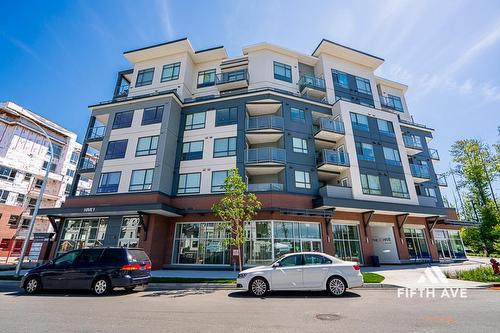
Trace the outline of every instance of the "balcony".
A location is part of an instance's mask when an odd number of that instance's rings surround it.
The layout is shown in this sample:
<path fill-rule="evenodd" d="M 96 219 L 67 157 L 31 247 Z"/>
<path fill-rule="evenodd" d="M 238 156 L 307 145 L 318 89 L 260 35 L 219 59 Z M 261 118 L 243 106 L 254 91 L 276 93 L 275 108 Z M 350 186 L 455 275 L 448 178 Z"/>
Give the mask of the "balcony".
<path fill-rule="evenodd" d="M 349 168 L 349 158 L 347 153 L 340 151 L 333 150 L 329 149 L 323 149 L 317 159 L 317 164 L 318 172 L 323 172 L 338 173 Z"/>
<path fill-rule="evenodd" d="M 248 184 L 247 187 L 247 191 L 250 192 L 283 192 L 284 186 L 283 184 L 279 183 L 256 183 L 254 184 Z"/>
<path fill-rule="evenodd" d="M 100 141 L 104 138 L 106 130 L 106 126 L 99 126 L 90 128 L 89 129 L 86 136 L 86 140 L 89 141 Z"/>
<path fill-rule="evenodd" d="M 319 126 L 315 134 L 315 139 L 323 141 L 335 142 L 342 138 L 345 134 L 345 131 L 343 122 L 338 120 L 334 120 L 329 118 L 320 118 L 319 122 Z"/>
<path fill-rule="evenodd" d="M 246 138 L 250 144 L 260 144 L 264 143 L 275 142 L 279 140 L 283 135 L 284 121 L 283 117 L 271 115 L 266 115 L 262 116 L 252 117 L 247 118 L 246 123 Z"/>
<path fill-rule="evenodd" d="M 410 167 L 411 173 L 414 178 L 415 183 L 420 183 L 425 182 L 430 180 L 430 174 L 429 167 L 424 165 L 410 164 Z"/>
<path fill-rule="evenodd" d="M 241 70 L 221 73 L 216 75 L 216 85 L 219 89 L 219 91 L 232 90 L 240 89 L 248 87 L 249 81 L 249 77 L 248 72 L 245 68 Z"/>
<path fill-rule="evenodd" d="M 319 193 L 321 197 L 341 198 L 352 199 L 353 197 L 352 192 L 352 188 L 350 187 L 339 186 L 329 185 L 325 185 L 319 189 Z"/>
<path fill-rule="evenodd" d="M 417 197 L 418 199 L 419 205 L 423 206 L 432 207 L 436 207 L 437 205 L 437 200 L 435 197 L 418 195 Z"/>
<path fill-rule="evenodd" d="M 420 137 L 412 135 L 408 135 L 404 134 L 403 137 L 404 144 L 407 151 L 408 155 L 414 155 L 419 153 L 422 152 L 423 148 L 422 142 Z"/>
<path fill-rule="evenodd" d="M 437 182 L 439 186 L 446 187 L 448 186 L 446 176 L 445 174 L 438 174 L 437 177 Z"/>
<path fill-rule="evenodd" d="M 78 173 L 82 174 L 87 173 L 91 173 L 95 172 L 96 165 L 94 161 L 88 158 L 84 158 L 80 163 L 77 169 L 78 169 Z"/>
<path fill-rule="evenodd" d="M 431 160 L 435 161 L 439 161 L 440 159 L 438 151 L 435 149 L 429 148 L 428 150 L 430 158 L 431 158 Z"/>
<path fill-rule="evenodd" d="M 381 107 L 384 108 L 400 112 L 404 112 L 404 110 L 401 101 L 402 100 L 397 97 L 392 97 L 394 98 L 384 96 L 380 96 L 380 99 Z"/>
<path fill-rule="evenodd" d="M 326 95 L 326 87 L 324 79 L 315 77 L 314 76 L 305 74 L 300 77 L 299 82 L 299 89 L 301 94 L 313 99 L 317 99 L 322 100 Z"/>
<path fill-rule="evenodd" d="M 249 175 L 253 175 L 276 174 L 283 170 L 286 163 L 286 152 L 284 149 L 272 147 L 263 147 L 261 148 L 254 148 L 245 150 L 245 158 L 246 170 Z"/>

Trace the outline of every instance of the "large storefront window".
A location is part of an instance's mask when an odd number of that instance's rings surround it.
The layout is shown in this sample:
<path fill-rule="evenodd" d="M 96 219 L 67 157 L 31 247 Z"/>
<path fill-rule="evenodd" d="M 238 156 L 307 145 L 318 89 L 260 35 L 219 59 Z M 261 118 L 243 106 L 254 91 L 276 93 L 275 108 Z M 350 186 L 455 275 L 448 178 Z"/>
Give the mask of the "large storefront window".
<path fill-rule="evenodd" d="M 176 229 L 174 245 L 173 263 L 180 264 L 211 264 L 216 265 L 229 264 L 230 262 L 228 246 L 223 246 L 224 232 L 217 228 L 218 223 L 211 222 L 205 223 L 180 223 L 176 225 Z"/>
<path fill-rule="evenodd" d="M 427 259 L 431 259 L 427 244 L 425 237 L 424 229 L 404 228 L 404 232 L 407 245 L 409 253 L 410 259 L 417 260 Z"/>
<path fill-rule="evenodd" d="M 321 231 L 319 223 L 307 222 L 271 221 L 251 221 L 245 227 L 247 240 L 244 249 L 244 263 L 247 265 L 263 265 L 271 262 L 288 253 L 304 251 L 322 251 Z"/>
<path fill-rule="evenodd" d="M 121 247 L 135 248 L 138 247 L 139 239 L 139 221 L 140 223 L 139 217 L 124 217 L 122 221 L 121 229 L 120 234 L 120 238 L 118 242 L 118 246 Z"/>
<path fill-rule="evenodd" d="M 341 224 L 333 224 L 333 241 L 335 257 L 348 261 L 353 261 L 357 262 L 362 263 L 363 259 L 362 254 L 358 227 L 357 225 Z"/>
<path fill-rule="evenodd" d="M 465 259 L 466 257 L 464 248 L 462 240 L 459 234 L 458 230 L 438 230 L 434 229 L 433 232 L 434 238 L 436 242 L 438 253 L 440 259 Z"/>
<path fill-rule="evenodd" d="M 107 218 L 90 218 L 86 219 L 69 219 L 65 222 L 58 248 L 58 253 L 63 253 L 71 250 L 92 247 L 101 246 L 105 236 L 108 220 Z"/>

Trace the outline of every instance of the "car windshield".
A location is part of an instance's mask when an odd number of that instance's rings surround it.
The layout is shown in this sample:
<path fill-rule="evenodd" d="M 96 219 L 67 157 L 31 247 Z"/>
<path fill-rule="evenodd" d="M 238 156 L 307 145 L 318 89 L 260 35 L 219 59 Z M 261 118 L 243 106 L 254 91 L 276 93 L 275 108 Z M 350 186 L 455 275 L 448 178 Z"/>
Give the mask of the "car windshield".
<path fill-rule="evenodd" d="M 129 249 L 128 252 L 128 258 L 130 262 L 141 262 L 150 261 L 149 257 L 147 255 L 144 251 L 135 249 Z"/>

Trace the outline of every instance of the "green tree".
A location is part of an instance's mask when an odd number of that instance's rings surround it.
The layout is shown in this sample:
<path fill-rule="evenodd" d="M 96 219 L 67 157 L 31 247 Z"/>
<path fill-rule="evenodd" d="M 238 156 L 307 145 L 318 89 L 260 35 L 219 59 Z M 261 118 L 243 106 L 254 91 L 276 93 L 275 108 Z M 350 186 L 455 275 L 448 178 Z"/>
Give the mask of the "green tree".
<path fill-rule="evenodd" d="M 226 246 L 230 245 L 238 248 L 238 254 L 239 270 L 242 271 L 242 259 L 243 249 L 246 239 L 245 228 L 244 230 L 245 223 L 253 219 L 262 205 L 254 193 L 246 193 L 246 185 L 236 168 L 229 171 L 228 175 L 225 179 L 223 187 L 225 193 L 218 203 L 214 204 L 212 208 L 213 213 L 223 221 L 219 224 L 219 228 L 224 234 L 223 244 Z"/>

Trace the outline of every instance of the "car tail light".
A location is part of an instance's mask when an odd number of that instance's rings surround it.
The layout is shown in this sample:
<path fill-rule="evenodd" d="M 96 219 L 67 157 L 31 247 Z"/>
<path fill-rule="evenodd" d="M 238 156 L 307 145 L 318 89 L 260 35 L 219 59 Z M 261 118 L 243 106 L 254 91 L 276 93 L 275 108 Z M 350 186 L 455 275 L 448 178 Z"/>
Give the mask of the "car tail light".
<path fill-rule="evenodd" d="M 140 265 L 138 264 L 127 264 L 121 267 L 123 268 L 120 269 L 127 271 L 139 270 L 140 269 Z"/>
<path fill-rule="evenodd" d="M 354 264 L 356 265 L 353 265 L 354 270 L 358 271 L 359 269 L 360 271 L 360 266 L 358 264 Z"/>
<path fill-rule="evenodd" d="M 150 264 L 145 264 L 144 269 L 151 270 L 152 269 L 152 265 Z"/>

